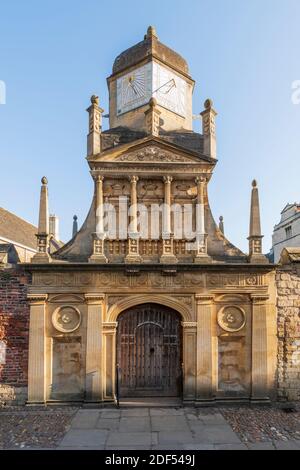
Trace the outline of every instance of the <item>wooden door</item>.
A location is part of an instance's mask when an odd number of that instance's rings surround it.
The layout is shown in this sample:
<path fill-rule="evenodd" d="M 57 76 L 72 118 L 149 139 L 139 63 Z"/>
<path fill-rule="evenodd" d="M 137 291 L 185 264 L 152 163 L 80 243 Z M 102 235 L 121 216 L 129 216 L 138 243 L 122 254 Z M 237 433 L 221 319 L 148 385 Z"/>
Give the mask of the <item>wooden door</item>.
<path fill-rule="evenodd" d="M 179 313 L 171 309 L 157 304 L 144 304 L 130 309 L 120 314 L 118 320 L 117 343 L 117 358 L 119 369 L 119 388 L 121 397 L 146 396 L 177 396 L 181 394 L 181 325 Z"/>

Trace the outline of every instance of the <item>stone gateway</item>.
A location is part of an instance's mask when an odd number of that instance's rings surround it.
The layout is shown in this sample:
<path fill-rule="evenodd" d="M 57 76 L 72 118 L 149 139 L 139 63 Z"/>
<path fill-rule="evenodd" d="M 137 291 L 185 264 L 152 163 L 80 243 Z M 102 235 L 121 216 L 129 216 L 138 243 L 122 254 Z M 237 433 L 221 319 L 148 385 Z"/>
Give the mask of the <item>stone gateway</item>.
<path fill-rule="evenodd" d="M 93 95 L 88 109 L 89 127 L 87 142 L 87 160 L 94 183 L 94 195 L 86 220 L 70 241 L 53 253 L 49 252 L 48 199 L 48 179 L 42 178 L 37 252 L 30 262 L 22 267 L 31 278 L 27 294 L 30 310 L 27 402 L 31 404 L 59 402 L 113 403 L 117 397 L 179 397 L 183 403 L 199 404 L 220 401 L 242 401 L 267 402 L 278 397 L 277 355 L 276 268 L 263 254 L 257 181 L 252 182 L 250 214 L 249 253 L 245 254 L 225 237 L 223 219 L 216 225 L 209 205 L 208 188 L 216 163 L 216 112 L 210 99 L 205 101 L 202 113 L 202 134 L 192 130 L 192 95 L 195 83 L 183 58 L 158 40 L 155 28 L 149 27 L 143 40 L 118 56 L 107 80 L 109 92 L 109 130 L 102 130 L 102 110 L 97 96 Z M 287 395 L 282 372 L 280 378 L 280 393 Z M 283 274 L 277 275 L 283 288 Z M 283 323 L 284 311 L 281 307 L 280 318 Z"/>

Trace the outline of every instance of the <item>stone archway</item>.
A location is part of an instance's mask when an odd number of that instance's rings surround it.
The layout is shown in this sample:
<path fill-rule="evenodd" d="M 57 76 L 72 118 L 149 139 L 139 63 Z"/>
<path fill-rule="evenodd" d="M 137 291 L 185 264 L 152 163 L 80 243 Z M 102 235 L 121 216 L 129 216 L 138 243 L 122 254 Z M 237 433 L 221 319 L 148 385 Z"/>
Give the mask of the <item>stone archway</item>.
<path fill-rule="evenodd" d="M 181 316 L 176 310 L 157 303 L 144 303 L 126 309 L 118 316 L 117 339 L 117 350 L 116 355 L 119 371 L 119 389 L 120 397 L 182 396 L 182 337 Z"/>

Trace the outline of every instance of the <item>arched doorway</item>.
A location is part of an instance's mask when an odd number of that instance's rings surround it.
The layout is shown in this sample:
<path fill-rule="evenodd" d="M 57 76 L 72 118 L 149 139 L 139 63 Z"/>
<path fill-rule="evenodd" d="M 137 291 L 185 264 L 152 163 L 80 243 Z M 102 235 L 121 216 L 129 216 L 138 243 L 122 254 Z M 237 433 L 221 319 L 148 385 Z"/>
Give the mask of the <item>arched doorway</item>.
<path fill-rule="evenodd" d="M 118 318 L 117 339 L 117 360 L 119 368 L 119 393 L 121 397 L 179 396 L 182 391 L 182 370 L 181 366 L 182 360 L 181 318 L 179 313 L 168 307 L 153 303 L 147 303 L 130 308 L 121 313 Z"/>

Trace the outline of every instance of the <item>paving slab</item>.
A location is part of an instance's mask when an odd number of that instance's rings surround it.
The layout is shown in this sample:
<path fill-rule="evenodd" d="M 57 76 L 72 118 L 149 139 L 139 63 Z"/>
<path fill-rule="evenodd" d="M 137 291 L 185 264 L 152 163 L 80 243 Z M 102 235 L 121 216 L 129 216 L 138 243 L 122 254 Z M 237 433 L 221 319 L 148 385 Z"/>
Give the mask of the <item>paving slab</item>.
<path fill-rule="evenodd" d="M 249 450 L 275 450 L 275 447 L 273 443 L 271 442 L 259 442 L 251 443 L 249 442 L 246 444 Z"/>
<path fill-rule="evenodd" d="M 188 431 L 190 430 L 186 419 L 185 416 L 178 416 L 174 415 L 176 416 L 152 416 L 151 419 L 151 423 L 152 431 L 174 431 L 179 430 L 185 432 L 183 431 Z"/>
<path fill-rule="evenodd" d="M 279 441 L 273 441 L 276 449 L 281 450 L 300 450 L 300 441 L 298 440 L 281 441 L 277 440 Z"/>
<path fill-rule="evenodd" d="M 132 409 L 121 409 L 121 417 L 133 416 L 134 417 L 145 417 L 149 416 L 149 409 L 147 408 L 134 408 Z"/>
<path fill-rule="evenodd" d="M 241 444 L 217 444 L 213 446 L 214 448 L 214 450 L 248 450 L 247 446 L 245 444 L 239 443 Z"/>
<path fill-rule="evenodd" d="M 170 444 L 172 445 L 177 444 L 181 445 L 194 443 L 193 442 L 193 437 L 191 432 L 173 431 L 169 431 L 167 432 L 163 431 L 158 433 L 158 441 L 159 445 L 164 445 Z"/>
<path fill-rule="evenodd" d="M 102 410 L 100 414 L 100 417 L 103 418 L 113 419 L 114 418 L 120 418 L 121 414 L 121 412 L 120 410 L 112 409 L 105 409 L 107 410 Z"/>
<path fill-rule="evenodd" d="M 114 433 L 110 433 L 108 437 L 107 444 L 106 442 L 107 447 L 113 447 L 118 448 L 121 446 L 132 446 L 134 442 L 135 446 L 146 446 L 150 448 L 152 441 L 152 437 L 150 432 L 126 432 L 128 433 L 122 432 L 118 432 Z"/>
<path fill-rule="evenodd" d="M 96 429 L 101 429 L 111 431 L 116 431 L 120 428 L 119 427 L 120 420 L 115 418 L 110 419 L 106 418 L 99 418 L 96 424 Z"/>
<path fill-rule="evenodd" d="M 214 425 L 223 424 L 227 424 L 227 422 L 223 416 L 219 413 L 214 413 L 210 414 L 199 414 L 198 419 L 205 424 L 216 424 Z"/>
<path fill-rule="evenodd" d="M 90 429 L 95 428 L 97 422 L 99 418 L 99 411 L 95 410 L 79 410 L 76 414 L 71 423 L 71 428 L 74 429 Z"/>
<path fill-rule="evenodd" d="M 198 426 L 193 428 L 194 434 L 194 438 L 195 442 L 198 442 L 204 444 L 208 443 L 217 444 L 229 444 L 242 443 L 238 436 L 234 433 L 229 425 L 223 425 L 225 424 L 217 425 L 203 424 L 202 427 Z"/>
<path fill-rule="evenodd" d="M 87 430 L 77 429 L 71 429 L 64 437 L 59 447 L 85 448 L 96 449 L 101 446 L 105 445 L 108 435 L 108 431 L 104 430 L 91 429 Z"/>
<path fill-rule="evenodd" d="M 214 445 L 212 444 L 185 444 L 183 447 L 184 450 L 214 450 Z"/>
<path fill-rule="evenodd" d="M 150 416 L 183 416 L 184 414 L 184 409 L 182 408 L 150 408 Z"/>
<path fill-rule="evenodd" d="M 149 432 L 151 431 L 150 422 L 150 417 L 147 416 L 143 417 L 138 417 L 132 416 L 134 417 L 121 417 L 120 423 L 119 426 L 119 432 Z"/>

